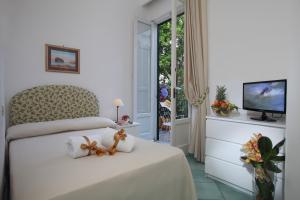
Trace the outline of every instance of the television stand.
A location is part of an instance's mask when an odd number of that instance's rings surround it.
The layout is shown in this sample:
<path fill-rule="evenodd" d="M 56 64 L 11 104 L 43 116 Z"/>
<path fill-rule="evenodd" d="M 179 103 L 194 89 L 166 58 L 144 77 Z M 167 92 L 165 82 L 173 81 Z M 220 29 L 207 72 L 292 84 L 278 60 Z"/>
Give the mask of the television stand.
<path fill-rule="evenodd" d="M 272 122 L 276 122 L 276 120 L 267 116 L 266 113 L 267 112 L 262 112 L 262 113 L 261 117 L 251 117 L 250 119 L 258 121 L 263 121 Z"/>

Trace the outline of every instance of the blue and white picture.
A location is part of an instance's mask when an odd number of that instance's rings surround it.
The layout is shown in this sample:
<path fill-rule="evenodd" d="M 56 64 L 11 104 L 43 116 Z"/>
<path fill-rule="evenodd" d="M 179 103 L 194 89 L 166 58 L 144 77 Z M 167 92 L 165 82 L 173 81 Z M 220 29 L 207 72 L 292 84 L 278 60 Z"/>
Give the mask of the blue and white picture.
<path fill-rule="evenodd" d="M 249 84 L 245 84 L 244 87 L 244 107 L 247 108 L 259 110 L 267 110 L 271 111 L 284 112 L 285 110 L 285 94 L 286 82 L 284 81 L 275 81 L 273 82 L 255 83 Z"/>
<path fill-rule="evenodd" d="M 46 44 L 46 71 L 55 72 L 79 73 L 80 66 L 79 59 L 79 54 L 80 50 L 78 49 L 70 48 L 59 46 Z"/>
<path fill-rule="evenodd" d="M 75 68 L 76 66 L 76 53 L 72 52 L 56 50 L 52 49 L 50 54 L 51 56 L 51 65 L 62 66 L 62 67 L 71 68 Z"/>

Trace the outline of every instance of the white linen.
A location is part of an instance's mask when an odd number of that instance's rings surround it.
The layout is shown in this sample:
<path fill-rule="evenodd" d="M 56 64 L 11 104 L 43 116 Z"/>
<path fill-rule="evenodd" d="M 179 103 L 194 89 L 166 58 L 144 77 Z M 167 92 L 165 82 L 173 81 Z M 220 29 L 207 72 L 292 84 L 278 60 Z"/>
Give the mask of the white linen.
<path fill-rule="evenodd" d="M 69 136 L 76 135 L 103 134 L 103 129 L 96 129 L 92 130 L 77 131 L 20 139 L 11 141 L 9 151 L 11 194 L 11 200 L 84 200 L 82 199 L 94 200 L 196 200 L 195 188 L 190 169 L 184 154 L 180 149 L 167 145 L 155 143 L 136 138 L 136 143 L 135 150 L 131 153 L 125 153 L 119 152 L 112 156 L 90 156 L 79 159 L 73 159 L 67 155 L 65 148 L 65 142 Z"/>
<path fill-rule="evenodd" d="M 66 131 L 83 130 L 89 129 L 104 128 L 108 127 L 112 128 L 116 127 L 116 123 L 110 119 L 101 117 L 86 117 L 82 118 L 68 119 L 43 122 L 22 124 L 16 125 L 8 128 L 7 133 L 7 140 L 10 141 L 16 139 L 36 136 L 45 135 L 62 132 Z"/>
<path fill-rule="evenodd" d="M 127 136 L 125 140 L 120 140 L 116 148 L 118 152 L 126 152 L 128 153 L 132 151 L 134 147 L 135 143 L 135 138 L 131 135 L 127 133 L 126 132 Z M 113 129 L 107 128 L 103 131 L 105 132 L 102 137 L 102 145 L 107 148 L 111 147 L 114 143 L 114 135 L 117 131 Z"/>
<path fill-rule="evenodd" d="M 85 150 L 81 148 L 81 144 L 87 144 L 87 143 L 86 139 L 82 136 L 70 136 L 67 141 L 66 143 L 67 147 L 67 154 L 73 158 L 79 158 L 81 157 L 88 156 L 89 152 L 89 150 L 85 149 Z M 90 142 L 91 143 L 95 141 L 97 146 L 97 147 L 101 147 L 101 138 L 102 138 L 100 134 L 93 134 L 91 135 L 86 135 Z"/>

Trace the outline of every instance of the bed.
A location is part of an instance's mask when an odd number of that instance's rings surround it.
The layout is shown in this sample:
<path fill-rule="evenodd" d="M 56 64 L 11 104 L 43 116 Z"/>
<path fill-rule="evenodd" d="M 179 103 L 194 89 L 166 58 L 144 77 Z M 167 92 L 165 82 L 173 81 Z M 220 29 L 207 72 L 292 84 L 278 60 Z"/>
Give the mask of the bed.
<path fill-rule="evenodd" d="M 103 134 L 104 129 L 114 128 L 115 124 L 108 119 L 99 117 L 99 108 L 98 101 L 95 95 L 89 91 L 74 86 L 57 85 L 41 86 L 20 92 L 12 98 L 10 105 L 10 127 L 7 132 L 7 139 L 9 143 L 10 187 L 10 195 L 12 200 L 75 200 L 79 199 L 100 200 L 196 200 L 195 189 L 190 169 L 184 154 L 181 149 L 136 138 L 136 144 L 133 152 L 129 153 L 118 152 L 116 155 L 99 157 L 94 155 L 77 159 L 73 159 L 67 155 L 65 142 L 69 136 L 93 134 Z"/>

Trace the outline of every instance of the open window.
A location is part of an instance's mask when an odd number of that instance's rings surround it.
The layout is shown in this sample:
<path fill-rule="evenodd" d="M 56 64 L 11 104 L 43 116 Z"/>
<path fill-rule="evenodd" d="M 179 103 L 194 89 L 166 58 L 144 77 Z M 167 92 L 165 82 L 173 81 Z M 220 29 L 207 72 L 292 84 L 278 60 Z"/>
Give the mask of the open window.
<path fill-rule="evenodd" d="M 143 138 L 157 140 L 164 143 L 169 143 L 175 146 L 182 147 L 185 151 L 188 144 L 189 132 L 190 128 L 189 109 L 190 106 L 185 98 L 184 90 L 184 21 L 183 4 L 174 0 L 172 2 L 172 17 L 165 18 L 158 23 L 147 23 L 138 19 L 135 30 L 135 50 L 134 87 L 134 119 L 140 123 L 141 127 L 140 131 Z M 145 51 L 143 44 L 148 44 Z M 151 31 L 152 35 L 148 36 Z"/>

